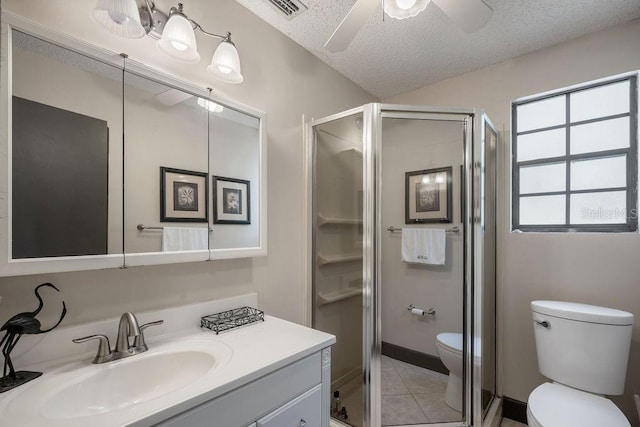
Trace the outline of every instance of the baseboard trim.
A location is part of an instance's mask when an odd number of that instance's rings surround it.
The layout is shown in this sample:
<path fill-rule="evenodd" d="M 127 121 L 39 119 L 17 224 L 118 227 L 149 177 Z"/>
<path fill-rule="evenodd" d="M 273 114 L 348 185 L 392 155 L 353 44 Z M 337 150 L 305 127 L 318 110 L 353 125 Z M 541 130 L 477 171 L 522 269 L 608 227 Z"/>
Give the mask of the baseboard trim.
<path fill-rule="evenodd" d="M 382 341 L 381 351 L 382 355 L 414 365 L 448 375 L 449 371 L 438 357 L 427 354 L 393 344 Z"/>
<path fill-rule="evenodd" d="M 521 423 L 527 424 L 527 404 L 518 400 L 513 399 L 505 396 L 503 397 L 502 408 L 503 417 L 508 418 Z"/>

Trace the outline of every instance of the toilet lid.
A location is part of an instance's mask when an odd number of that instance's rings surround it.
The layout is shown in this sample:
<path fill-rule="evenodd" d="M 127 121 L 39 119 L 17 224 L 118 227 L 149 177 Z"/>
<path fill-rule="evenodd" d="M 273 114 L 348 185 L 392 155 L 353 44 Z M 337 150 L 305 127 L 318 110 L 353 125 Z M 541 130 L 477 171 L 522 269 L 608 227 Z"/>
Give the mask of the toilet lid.
<path fill-rule="evenodd" d="M 535 418 L 535 422 L 544 427 L 630 427 L 630 423 L 621 411 L 608 399 L 582 391 L 558 384 L 545 383 L 535 389 L 529 396 L 528 405 L 529 414 Z"/>
<path fill-rule="evenodd" d="M 448 349 L 453 352 L 462 352 L 463 348 L 463 335 L 459 333 L 441 333 L 436 336 L 438 342 L 444 347 Z"/>

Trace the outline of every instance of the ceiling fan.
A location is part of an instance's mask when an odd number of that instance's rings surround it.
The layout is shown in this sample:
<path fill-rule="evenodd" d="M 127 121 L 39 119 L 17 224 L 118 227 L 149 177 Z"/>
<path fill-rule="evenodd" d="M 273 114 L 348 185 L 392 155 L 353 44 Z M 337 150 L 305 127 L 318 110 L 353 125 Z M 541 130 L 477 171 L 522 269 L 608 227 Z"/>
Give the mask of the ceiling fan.
<path fill-rule="evenodd" d="M 325 48 L 331 52 L 339 52 L 345 50 L 380 4 L 381 0 L 356 0 L 355 3 L 326 43 Z M 471 33 L 480 29 L 489 21 L 493 11 L 483 0 L 432 0 L 446 15 L 466 32 Z M 426 8 L 430 0 L 382 0 L 385 13 L 397 19 L 402 19 L 415 16 Z"/>

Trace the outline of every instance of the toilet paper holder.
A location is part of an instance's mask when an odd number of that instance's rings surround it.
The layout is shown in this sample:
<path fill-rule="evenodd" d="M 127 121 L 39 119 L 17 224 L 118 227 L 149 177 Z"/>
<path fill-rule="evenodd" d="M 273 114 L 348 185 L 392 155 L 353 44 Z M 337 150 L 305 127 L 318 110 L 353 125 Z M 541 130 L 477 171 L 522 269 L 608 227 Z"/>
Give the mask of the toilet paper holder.
<path fill-rule="evenodd" d="M 419 316 L 430 315 L 432 316 L 436 314 L 436 310 L 434 308 L 430 308 L 426 311 L 422 309 L 416 307 L 412 304 L 408 306 L 407 310 L 411 312 L 411 313 Z"/>

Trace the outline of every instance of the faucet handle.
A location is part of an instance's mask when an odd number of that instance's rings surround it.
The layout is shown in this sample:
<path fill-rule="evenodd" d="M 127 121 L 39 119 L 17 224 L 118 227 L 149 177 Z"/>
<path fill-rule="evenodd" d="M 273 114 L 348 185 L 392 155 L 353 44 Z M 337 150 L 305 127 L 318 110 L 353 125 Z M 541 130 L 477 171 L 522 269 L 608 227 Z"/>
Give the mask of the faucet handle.
<path fill-rule="evenodd" d="M 163 324 L 164 322 L 164 320 L 160 320 L 152 322 L 151 322 L 144 324 L 140 326 L 140 330 L 142 331 L 147 328 L 153 326 L 158 326 Z"/>
<path fill-rule="evenodd" d="M 109 360 L 111 355 L 111 350 L 109 340 L 107 336 L 100 334 L 78 338 L 74 339 L 73 338 L 72 342 L 77 343 L 83 343 L 92 340 L 99 340 L 98 351 L 92 363 L 97 364 L 103 363 Z"/>
<path fill-rule="evenodd" d="M 139 327 L 141 332 L 140 335 L 134 337 L 133 347 L 136 353 L 140 353 L 148 350 L 148 346 L 146 345 L 144 336 L 143 331 L 149 327 L 162 325 L 164 322 L 162 319 L 157 321 L 151 322 L 144 324 Z"/>

